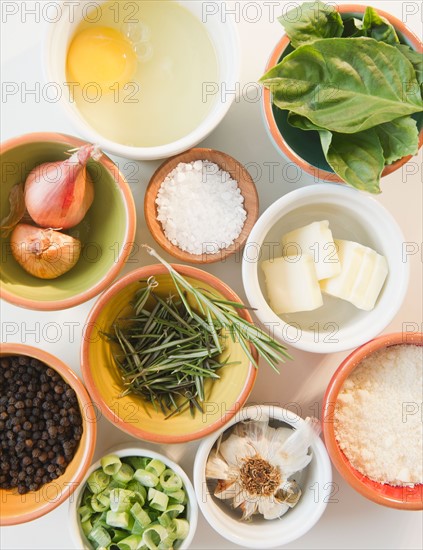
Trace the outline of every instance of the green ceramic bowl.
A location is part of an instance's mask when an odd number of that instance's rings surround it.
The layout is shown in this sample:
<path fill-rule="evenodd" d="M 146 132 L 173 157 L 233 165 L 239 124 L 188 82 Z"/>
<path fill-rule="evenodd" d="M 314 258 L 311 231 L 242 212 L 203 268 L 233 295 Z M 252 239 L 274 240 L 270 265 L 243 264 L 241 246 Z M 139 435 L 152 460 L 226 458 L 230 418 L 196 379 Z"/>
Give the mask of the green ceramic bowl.
<path fill-rule="evenodd" d="M 263 109 L 266 128 L 276 148 L 308 174 L 313 175 L 315 179 L 337 182 L 343 182 L 329 165 L 325 159 L 317 131 L 304 131 L 289 124 L 287 120 L 288 111 L 280 109 L 273 105 L 270 91 L 265 89 L 263 95 Z M 422 52 L 423 48 L 420 40 L 405 26 L 403 22 L 391 15 L 378 9 L 378 13 L 388 19 L 395 28 L 401 42 L 408 45 L 417 51 Z M 274 49 L 267 64 L 265 73 L 273 67 L 294 50 L 288 38 L 285 34 Z M 343 19 L 352 16 L 362 19 L 366 7 L 356 4 L 350 5 L 341 5 L 337 7 Z M 412 157 L 407 156 L 385 167 L 382 176 L 388 175 L 398 169 Z M 418 113 L 413 116 L 417 122 L 420 134 L 419 147 L 423 144 L 423 113 Z"/>
<path fill-rule="evenodd" d="M 94 182 L 95 194 L 94 202 L 82 222 L 68 232 L 81 239 L 83 247 L 79 261 L 70 271 L 56 279 L 48 280 L 39 279 L 27 273 L 14 259 L 11 253 L 9 238 L 1 238 L 0 296 L 5 300 L 22 307 L 39 310 L 58 310 L 76 306 L 94 297 L 106 288 L 115 278 L 124 265 L 131 248 L 129 244 L 134 241 L 136 218 L 134 202 L 128 185 L 115 164 L 104 154 L 98 162 L 89 161 L 88 170 Z M 13 185 L 25 180 L 30 171 L 36 166 L 48 161 L 65 160 L 68 156 L 66 151 L 87 144 L 80 139 L 66 135 L 51 133 L 34 133 L 11 139 L 1 145 L 0 152 L 1 186 L 0 218 L 9 212 L 9 192 Z"/>

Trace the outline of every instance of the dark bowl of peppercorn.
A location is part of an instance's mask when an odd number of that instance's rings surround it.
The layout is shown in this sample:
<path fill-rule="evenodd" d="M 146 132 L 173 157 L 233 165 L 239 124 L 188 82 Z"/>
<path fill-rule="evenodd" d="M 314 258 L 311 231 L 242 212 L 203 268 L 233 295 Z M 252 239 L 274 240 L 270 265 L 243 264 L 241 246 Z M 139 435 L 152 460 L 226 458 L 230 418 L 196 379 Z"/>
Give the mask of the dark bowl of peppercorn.
<path fill-rule="evenodd" d="M 89 396 L 82 383 L 72 370 L 56 357 L 39 349 L 21 344 L 0 344 L 0 474 L 0 496 L 1 506 L 0 525 L 15 525 L 33 520 L 46 514 L 68 499 L 81 482 L 92 461 L 96 438 L 96 421 L 94 408 Z"/>

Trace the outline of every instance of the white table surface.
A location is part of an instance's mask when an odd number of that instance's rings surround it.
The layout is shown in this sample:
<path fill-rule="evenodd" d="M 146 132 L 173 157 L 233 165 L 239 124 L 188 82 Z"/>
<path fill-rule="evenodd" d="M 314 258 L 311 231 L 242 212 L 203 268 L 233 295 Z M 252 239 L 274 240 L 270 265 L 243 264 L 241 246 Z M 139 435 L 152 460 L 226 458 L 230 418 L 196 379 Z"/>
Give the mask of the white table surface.
<path fill-rule="evenodd" d="M 35 7 L 38 11 L 45 2 L 1 0 L 1 82 L 17 83 L 19 92 L 12 96 L 3 96 L 1 103 L 1 141 L 21 134 L 36 131 L 76 132 L 59 104 L 46 102 L 41 93 L 45 82 L 42 64 L 42 41 L 48 24 L 42 18 L 37 22 L 34 15 L 25 14 L 25 8 Z M 352 490 L 334 470 L 334 481 L 339 489 L 318 524 L 304 536 L 286 547 L 294 549 L 413 549 L 422 548 L 422 513 L 391 510 L 368 501 Z M 241 93 L 220 125 L 203 144 L 229 153 L 248 166 L 259 191 L 261 212 L 282 195 L 300 186 L 314 183 L 306 173 L 297 178 L 297 173 L 275 150 L 265 132 L 259 103 L 242 97 Z M 402 330 L 404 323 L 422 326 L 422 209 L 423 164 L 421 155 L 412 160 L 407 168 L 383 179 L 383 194 L 377 198 L 396 218 L 415 253 L 408 258 L 411 268 L 410 288 L 402 308 L 385 332 Z M 277 403 L 304 415 L 319 414 L 320 400 L 332 374 L 347 352 L 329 355 L 310 354 L 292 349 L 295 360 L 282 366 L 279 378 L 266 365 L 262 365 L 250 401 L 256 403 Z M 86 317 L 93 304 L 94 300 L 69 310 L 49 313 L 23 310 L 1 301 L 1 341 L 6 342 L 20 342 L 41 347 L 62 359 L 80 375 L 79 353 L 81 332 Z M 246 2 L 238 2 L 241 15 L 238 25 L 243 56 L 241 91 L 245 84 L 257 81 L 273 47 L 283 32 L 277 21 L 272 22 L 270 4 L 275 6 L 275 16 L 285 6 L 296 2 L 251 2 L 250 12 L 242 12 Z M 1 529 L 0 549 L 5 550 L 74 549 L 68 526 L 68 504 L 64 503 L 45 517 L 27 524 Z M 158 162 L 128 162 L 123 159 L 115 159 L 125 174 L 136 174 L 130 181 L 138 212 L 137 243 L 153 243 L 143 217 L 143 200 L 145 188 Z M 372 6 L 388 10 L 403 20 L 418 34 L 422 28 L 422 2 L 373 1 Z M 237 547 L 220 537 L 200 515 L 199 526 L 191 548 L 225 549 Z M 231 258 L 223 264 L 214 264 L 206 269 L 224 280 L 244 298 L 239 258 Z M 129 442 L 131 438 L 103 419 L 100 423 L 95 458 L 99 458 L 111 445 Z M 145 444 L 177 460 L 190 476 L 197 443 L 176 446 L 157 446 Z M 131 265 L 126 266 L 123 273 L 152 261 L 144 254 L 136 257 Z M 78 323 L 72 339 L 66 323 Z M 39 97 L 24 94 L 25 90 L 40 89 Z M 7 16 L 5 11 L 12 11 L 11 4 L 19 7 L 16 15 Z M 275 178 L 271 177 L 267 163 L 275 163 Z"/>

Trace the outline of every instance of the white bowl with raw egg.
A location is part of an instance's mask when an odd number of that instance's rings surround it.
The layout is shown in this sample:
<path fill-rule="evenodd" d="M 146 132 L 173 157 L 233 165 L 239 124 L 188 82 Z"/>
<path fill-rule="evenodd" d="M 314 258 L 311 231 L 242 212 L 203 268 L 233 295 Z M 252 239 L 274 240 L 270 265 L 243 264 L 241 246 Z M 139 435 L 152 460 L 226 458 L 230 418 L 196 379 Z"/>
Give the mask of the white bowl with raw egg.
<path fill-rule="evenodd" d="M 223 17 L 219 3 L 213 4 L 213 10 L 207 3 L 182 0 L 149 0 L 118 1 L 109 0 L 97 2 L 61 3 L 60 18 L 52 24 L 46 39 L 45 62 L 48 80 L 61 87 L 61 101 L 80 133 L 110 153 L 130 159 L 149 160 L 169 157 L 193 147 L 206 137 L 222 120 L 234 99 L 234 90 L 239 79 L 240 63 L 239 41 L 236 27 L 230 17 Z"/>
<path fill-rule="evenodd" d="M 271 331 L 274 337 L 304 351 L 320 353 L 331 353 L 356 348 L 381 333 L 393 319 L 401 306 L 408 286 L 409 267 L 403 255 L 404 237 L 394 218 L 379 202 L 357 190 L 339 184 L 316 184 L 292 191 L 275 202 L 263 213 L 253 228 L 244 249 L 242 269 L 243 282 L 248 301 L 261 323 Z"/>

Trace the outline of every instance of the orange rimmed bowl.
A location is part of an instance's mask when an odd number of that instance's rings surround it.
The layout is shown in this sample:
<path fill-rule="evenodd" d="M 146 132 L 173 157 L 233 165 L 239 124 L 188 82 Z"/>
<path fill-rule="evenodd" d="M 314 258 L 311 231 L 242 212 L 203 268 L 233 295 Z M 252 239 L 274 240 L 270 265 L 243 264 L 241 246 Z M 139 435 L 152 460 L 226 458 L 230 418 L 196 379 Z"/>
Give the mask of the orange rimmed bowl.
<path fill-rule="evenodd" d="M 342 362 L 329 383 L 323 400 L 322 411 L 322 420 L 324 440 L 330 457 L 334 465 L 345 480 L 358 492 L 364 497 L 377 503 L 388 507 L 405 510 L 423 510 L 423 484 L 417 484 L 413 486 L 395 486 L 376 482 L 368 478 L 353 467 L 341 449 L 335 436 L 334 427 L 334 414 L 338 395 L 345 381 L 355 368 L 366 358 L 378 351 L 391 346 L 402 345 L 414 345 L 423 346 L 423 333 L 409 333 L 403 332 L 383 335 L 368 342 L 354 351 Z"/>
<path fill-rule="evenodd" d="M 104 154 L 99 161 L 89 161 L 88 170 L 93 180 L 95 191 L 94 202 L 81 223 L 67 232 L 80 239 L 83 245 L 81 255 L 76 265 L 68 272 L 56 279 L 48 280 L 40 279 L 29 274 L 18 264 L 12 256 L 9 237 L 0 238 L 1 250 L 0 293 L 1 298 L 17 306 L 38 310 L 58 310 L 76 306 L 94 297 L 105 289 L 116 277 L 125 264 L 135 237 L 136 219 L 135 206 L 130 188 L 116 165 Z M 0 220 L 9 212 L 9 192 L 14 184 L 25 181 L 28 174 L 35 166 L 48 161 L 64 160 L 69 157 L 65 153 L 71 149 L 85 145 L 85 141 L 67 135 L 55 133 L 33 133 L 14 138 L 1 144 L 0 154 L 1 184 Z"/>
<path fill-rule="evenodd" d="M 327 162 L 324 156 L 317 131 L 305 131 L 291 126 L 287 120 L 287 111 L 279 109 L 272 104 L 272 95 L 269 89 L 263 88 L 262 108 L 264 120 L 267 131 L 276 149 L 305 172 L 313 176 L 315 181 L 321 180 L 329 182 L 345 183 L 342 179 L 334 172 Z M 401 42 L 408 45 L 417 51 L 423 53 L 423 45 L 419 38 L 405 26 L 403 22 L 394 16 L 377 8 L 377 12 L 388 20 L 395 28 Z M 285 33 L 277 44 L 271 54 L 265 69 L 265 73 L 275 66 L 287 55 L 293 51 L 289 38 Z M 335 6 L 342 17 L 351 16 L 362 18 L 367 5 L 351 4 Z M 385 166 L 381 176 L 386 176 L 397 170 L 411 159 L 411 155 L 402 158 L 391 164 Z M 423 143 L 423 113 L 418 113 L 412 116 L 417 120 L 419 131 L 419 149 Z"/>
<path fill-rule="evenodd" d="M 30 346 L 19 344 L 0 344 L 0 356 L 7 356 L 22 355 L 37 359 L 53 369 L 71 386 L 77 395 L 83 423 L 83 433 L 75 455 L 63 474 L 53 481 L 42 486 L 38 491 L 34 491 L 21 495 L 13 490 L 0 489 L 0 525 L 7 526 L 22 524 L 40 518 L 54 509 L 70 497 L 82 481 L 91 463 L 95 448 L 97 429 L 95 411 L 91 400 L 82 383 L 73 371 L 64 363 L 54 356 L 42 350 Z"/>
<path fill-rule="evenodd" d="M 154 276 L 159 284 L 154 292 L 163 298 L 177 291 L 166 268 L 161 265 L 150 265 L 132 271 L 116 282 L 99 298 L 88 316 L 81 352 L 82 370 L 84 381 L 93 400 L 107 419 L 125 432 L 139 439 L 159 443 L 182 443 L 198 439 L 210 434 L 227 423 L 245 403 L 253 387 L 257 372 L 238 342 L 232 342 L 231 338 L 226 339 L 226 346 L 222 360 L 229 356 L 231 362 L 239 362 L 219 371 L 220 379 L 214 381 L 208 380 L 204 383 L 206 399 L 203 405 L 203 414 L 197 410 L 193 418 L 188 410 L 165 420 L 165 415 L 140 397 L 131 395 L 119 397 L 124 387 L 113 357 L 114 346 L 101 334 L 111 332 L 111 328 L 116 319 L 131 313 L 130 303 L 138 289 L 146 285 L 140 282 Z M 241 302 L 240 298 L 224 283 L 216 277 L 197 268 L 179 265 L 172 266 L 198 288 L 205 289 L 221 298 L 232 301 Z M 247 310 L 242 309 L 237 311 L 244 319 L 253 322 Z M 257 351 L 251 347 L 252 354 L 257 358 Z M 191 304 L 195 309 L 195 304 L 193 300 Z"/>

